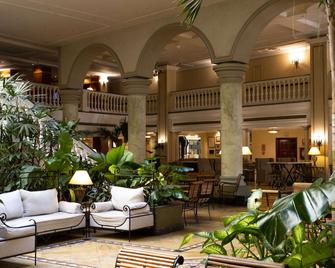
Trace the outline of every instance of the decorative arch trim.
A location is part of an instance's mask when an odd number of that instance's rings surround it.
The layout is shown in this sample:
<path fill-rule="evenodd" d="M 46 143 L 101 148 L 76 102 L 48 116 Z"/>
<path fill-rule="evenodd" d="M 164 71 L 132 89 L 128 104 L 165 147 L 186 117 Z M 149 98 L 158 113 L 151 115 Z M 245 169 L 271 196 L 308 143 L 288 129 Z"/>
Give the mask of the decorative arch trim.
<path fill-rule="evenodd" d="M 101 43 L 94 43 L 96 44 L 91 44 L 82 49 L 78 54 L 73 62 L 68 76 L 66 88 L 81 88 L 85 76 L 88 70 L 90 65 L 96 56 L 105 51 L 110 52 L 113 57 L 116 61 L 121 73 L 121 77 L 124 73 L 122 64 L 118 56 L 113 49 L 106 45 Z"/>
<path fill-rule="evenodd" d="M 191 31 L 197 34 L 204 43 L 208 50 L 211 60 L 215 58 L 214 50 L 210 42 L 204 33 L 198 28 L 194 26 L 188 26 L 185 24 L 177 23 L 173 23 L 164 26 L 155 31 L 147 41 L 144 46 L 137 62 L 136 69 L 136 76 L 145 77 L 150 78 L 152 75 L 152 71 L 159 56 L 159 55 L 166 44 L 175 36 L 186 31 Z"/>

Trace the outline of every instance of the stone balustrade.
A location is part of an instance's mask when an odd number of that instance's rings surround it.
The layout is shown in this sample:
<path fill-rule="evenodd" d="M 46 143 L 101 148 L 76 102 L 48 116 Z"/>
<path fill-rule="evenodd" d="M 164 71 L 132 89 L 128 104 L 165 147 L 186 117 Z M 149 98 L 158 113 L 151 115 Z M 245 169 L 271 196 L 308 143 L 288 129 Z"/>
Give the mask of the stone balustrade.
<path fill-rule="evenodd" d="M 269 80 L 253 82 L 249 83 L 245 83 L 242 93 L 242 102 L 244 106 L 247 106 L 263 104 L 284 103 L 289 102 L 303 101 L 310 100 L 310 75 L 301 76 L 278 79 Z"/>
<path fill-rule="evenodd" d="M 261 105 L 278 103 L 297 102 L 310 100 L 310 75 L 291 77 L 278 79 L 244 83 L 242 91 L 242 102 L 243 106 Z M 220 105 L 220 92 L 219 87 L 212 87 L 189 90 L 172 92 L 170 95 L 169 111 L 176 112 L 202 110 L 219 109 Z M 85 112 L 110 113 L 123 115 L 127 115 L 127 96 L 109 93 L 83 90 L 81 110 Z M 28 93 L 32 101 L 46 105 L 56 107 L 60 107 L 61 103 L 59 91 L 59 87 L 49 85 L 33 83 L 31 89 Z M 146 108 L 147 114 L 156 114 L 158 107 L 158 96 L 155 94 L 147 95 L 147 106 Z"/>

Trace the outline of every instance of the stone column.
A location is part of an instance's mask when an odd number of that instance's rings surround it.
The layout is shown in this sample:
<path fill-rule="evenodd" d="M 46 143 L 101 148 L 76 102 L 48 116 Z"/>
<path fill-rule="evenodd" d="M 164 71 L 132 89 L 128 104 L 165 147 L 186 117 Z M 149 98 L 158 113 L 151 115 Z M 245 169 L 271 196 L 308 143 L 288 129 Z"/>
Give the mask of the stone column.
<path fill-rule="evenodd" d="M 220 84 L 220 101 L 221 137 L 221 176 L 236 176 L 242 172 L 242 154 L 241 150 L 242 146 L 242 103 L 241 92 L 242 84 L 247 66 L 246 64 L 234 62 L 227 62 L 215 66 L 214 69 L 219 78 Z"/>
<path fill-rule="evenodd" d="M 329 88 L 329 79 L 327 69 L 327 40 L 312 40 L 310 45 L 311 75 L 311 130 L 312 146 L 316 146 L 315 142 L 318 140 L 322 140 L 322 145 L 320 148 L 321 156 L 318 156 L 317 165 L 324 168 L 328 172 L 328 155 L 327 155 L 329 143 L 328 142 L 328 138 L 329 106 L 328 100 L 331 96 Z"/>
<path fill-rule="evenodd" d="M 77 120 L 79 119 L 78 114 L 79 104 L 81 103 L 82 97 L 82 90 L 80 89 L 62 89 L 60 92 L 61 98 L 61 102 L 63 109 L 63 120 L 66 121 L 73 120 Z"/>
<path fill-rule="evenodd" d="M 170 142 L 175 142 L 168 139 L 171 137 L 171 126 L 170 128 L 171 123 L 168 118 L 169 107 L 170 103 L 170 92 L 176 90 L 176 74 L 178 67 L 166 65 L 159 68 L 160 71 L 158 77 L 158 118 L 157 125 L 158 143 L 163 144 L 163 153 L 160 157 L 161 163 L 164 163 L 175 160 L 173 145 L 171 146 Z"/>
<path fill-rule="evenodd" d="M 146 137 L 145 139 L 146 131 L 146 96 L 148 89 L 149 82 L 148 79 L 142 78 L 128 78 L 123 80 L 122 85 L 124 93 L 128 95 L 127 101 L 128 119 L 128 149 L 134 154 L 134 158 L 135 162 L 141 163 L 145 159 L 146 153 Z"/>

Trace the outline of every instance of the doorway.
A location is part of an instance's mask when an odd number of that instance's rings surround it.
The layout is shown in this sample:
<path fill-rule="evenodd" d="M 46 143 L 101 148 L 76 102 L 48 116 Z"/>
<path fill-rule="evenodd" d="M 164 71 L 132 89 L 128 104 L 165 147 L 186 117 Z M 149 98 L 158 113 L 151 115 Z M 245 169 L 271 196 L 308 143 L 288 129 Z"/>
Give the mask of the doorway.
<path fill-rule="evenodd" d="M 276 161 L 279 162 L 293 162 L 297 161 L 297 138 L 276 138 Z"/>

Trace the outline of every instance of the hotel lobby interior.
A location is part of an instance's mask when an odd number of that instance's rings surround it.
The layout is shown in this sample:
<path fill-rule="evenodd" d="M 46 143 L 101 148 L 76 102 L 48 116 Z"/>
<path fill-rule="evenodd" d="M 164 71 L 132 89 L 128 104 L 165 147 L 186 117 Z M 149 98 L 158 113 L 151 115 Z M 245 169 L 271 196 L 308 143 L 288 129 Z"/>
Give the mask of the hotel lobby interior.
<path fill-rule="evenodd" d="M 335 180 L 333 176 L 333 102 L 334 80 L 330 33 L 328 10 L 335 5 L 333 0 L 158 0 L 101 0 L 97 1 L 77 0 L 1 0 L 0 52 L 0 267 L 253 267 L 334 267 L 334 223 L 331 209 L 335 201 Z M 199 12 L 192 23 L 185 21 L 188 7 L 194 11 L 196 3 L 201 3 Z"/>

